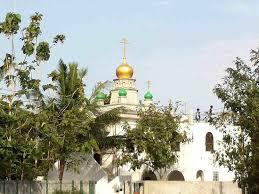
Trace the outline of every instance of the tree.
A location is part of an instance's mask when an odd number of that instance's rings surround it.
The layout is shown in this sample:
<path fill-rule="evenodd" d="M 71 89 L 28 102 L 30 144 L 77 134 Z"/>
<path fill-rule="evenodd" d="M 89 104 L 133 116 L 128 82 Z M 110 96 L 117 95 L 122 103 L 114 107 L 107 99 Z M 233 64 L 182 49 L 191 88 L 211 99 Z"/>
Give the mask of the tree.
<path fill-rule="evenodd" d="M 58 69 L 48 74 L 52 79 L 52 83 L 42 86 L 40 80 L 34 77 L 34 70 L 44 62 L 49 60 L 52 48 L 59 42 L 63 43 L 65 37 L 62 35 L 55 36 L 51 45 L 46 41 L 39 42 L 41 31 L 40 24 L 42 19 L 42 15 L 38 13 L 32 15 L 29 25 L 22 30 L 21 36 L 22 44 L 21 53 L 15 53 L 15 35 L 19 33 L 21 18 L 19 14 L 12 13 L 8 13 L 4 22 L 0 23 L 0 33 L 4 35 L 11 41 L 11 51 L 5 55 L 0 68 L 0 81 L 4 82 L 6 86 L 5 91 L 0 100 L 0 168 L 3 169 L 0 173 L 0 179 L 33 179 L 39 176 L 46 176 L 49 170 L 56 161 L 60 161 L 59 178 L 62 181 L 65 164 L 68 168 L 77 167 L 80 161 L 72 154 L 89 154 L 94 150 L 98 151 L 104 148 L 104 144 L 106 145 L 113 146 L 113 141 L 107 141 L 109 139 L 105 130 L 108 125 L 113 124 L 119 120 L 119 109 L 110 110 L 104 113 L 98 108 L 95 97 L 98 92 L 106 87 L 107 82 L 98 84 L 89 98 L 85 98 L 83 80 L 87 73 L 87 69 L 79 69 L 77 64 L 73 63 L 67 65 L 61 60 Z M 51 89 L 51 96 L 46 96 L 47 92 L 42 92 Z"/>
<path fill-rule="evenodd" d="M 119 164 L 122 165 L 129 163 L 132 170 L 139 169 L 143 166 L 147 167 L 151 170 L 156 171 L 168 168 L 174 164 L 177 160 L 177 151 L 179 151 L 180 142 L 181 143 L 187 142 L 187 137 L 185 132 L 180 132 L 179 127 L 179 117 L 172 113 L 173 108 L 171 104 L 167 105 L 169 106 L 161 107 L 152 104 L 147 110 L 141 108 L 138 113 L 139 118 L 135 128 L 125 127 L 125 144 L 122 146 L 121 155 L 119 159 Z"/>
<path fill-rule="evenodd" d="M 99 83 L 93 91 L 93 93 L 89 98 L 85 97 L 84 90 L 84 84 L 83 79 L 87 73 L 87 69 L 78 69 L 78 65 L 74 63 L 67 65 L 62 61 L 60 61 L 58 70 L 54 71 L 49 75 L 52 79 L 53 83 L 43 86 L 44 90 L 51 89 L 54 91 L 54 98 L 50 98 L 43 113 L 49 116 L 50 124 L 49 135 L 46 136 L 46 141 L 45 142 L 52 154 L 53 161 L 59 161 L 59 180 L 62 181 L 64 171 L 66 166 L 69 168 L 77 168 L 80 163 L 80 157 L 74 157 L 74 154 L 80 155 L 91 154 L 93 150 L 98 151 L 101 149 L 106 137 L 106 127 L 119 121 L 118 109 L 111 110 L 104 113 L 100 111 L 95 100 L 95 97 L 98 92 L 106 86 L 106 83 Z"/>
<path fill-rule="evenodd" d="M 0 81 L 7 86 L 0 89 L 4 92 L 0 99 L 0 165 L 1 169 L 0 176 L 1 179 L 32 179 L 41 173 L 42 167 L 40 162 L 44 149 L 38 140 L 40 131 L 42 124 L 38 122 L 37 112 L 43 101 L 43 96 L 40 89 L 40 80 L 34 78 L 33 73 L 36 68 L 43 63 L 49 60 L 51 52 L 51 47 L 55 45 L 59 42 L 63 42 L 65 38 L 63 35 L 57 35 L 53 40 L 52 45 L 46 41 L 39 41 L 41 33 L 41 29 L 40 25 L 42 20 L 42 14 L 36 13 L 31 16 L 29 25 L 20 30 L 21 16 L 16 13 L 8 13 L 3 22 L 0 22 L 0 34 L 7 38 L 10 42 L 10 52 L 6 53 L 0 64 Z M 20 38 L 22 46 L 18 54 L 15 42 L 15 37 L 19 35 L 20 31 L 22 36 Z"/>
<path fill-rule="evenodd" d="M 217 96 L 224 104 L 224 111 L 215 118 L 214 123 L 223 133 L 223 140 L 221 143 L 221 149 L 216 154 L 219 164 L 224 166 L 235 173 L 235 179 L 243 189 L 246 187 L 249 194 L 254 194 L 259 193 L 259 68 L 258 64 L 259 60 L 259 50 L 252 50 L 250 62 L 251 63 L 247 64 L 239 58 L 234 61 L 235 67 L 229 67 L 226 71 L 226 75 L 223 79 L 223 83 L 216 85 L 214 91 Z M 227 127 L 228 124 L 231 124 L 237 127 Z"/>

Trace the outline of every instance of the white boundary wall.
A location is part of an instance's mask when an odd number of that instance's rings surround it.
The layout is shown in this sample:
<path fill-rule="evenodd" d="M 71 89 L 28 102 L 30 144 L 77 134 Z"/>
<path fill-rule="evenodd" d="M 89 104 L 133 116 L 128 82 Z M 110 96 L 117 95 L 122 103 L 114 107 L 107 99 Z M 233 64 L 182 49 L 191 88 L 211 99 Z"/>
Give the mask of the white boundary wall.
<path fill-rule="evenodd" d="M 238 188 L 237 184 L 236 184 L 232 182 L 212 182 L 214 181 L 208 182 L 192 182 L 172 181 L 144 181 L 144 185 L 143 192 L 145 194 L 241 194 L 241 189 Z"/>

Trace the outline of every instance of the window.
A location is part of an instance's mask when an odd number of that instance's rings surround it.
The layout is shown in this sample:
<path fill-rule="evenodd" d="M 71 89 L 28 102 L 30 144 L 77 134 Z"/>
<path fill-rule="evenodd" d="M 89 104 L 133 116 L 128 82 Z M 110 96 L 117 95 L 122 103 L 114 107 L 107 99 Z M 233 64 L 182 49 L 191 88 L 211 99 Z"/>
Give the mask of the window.
<path fill-rule="evenodd" d="M 206 151 L 211 151 L 212 152 L 214 150 L 213 135 L 211 132 L 208 132 L 206 135 L 205 143 L 206 149 Z"/>
<path fill-rule="evenodd" d="M 179 171 L 177 170 L 175 170 L 171 172 L 170 173 L 167 177 L 167 180 L 170 181 L 185 181 L 183 174 Z"/>
<path fill-rule="evenodd" d="M 157 180 L 157 178 L 154 172 L 149 170 L 150 171 L 144 171 L 143 175 L 142 176 L 142 180 Z"/>
<path fill-rule="evenodd" d="M 196 174 L 196 179 L 200 181 L 203 181 L 204 179 L 204 175 L 202 170 L 198 170 Z"/>
<path fill-rule="evenodd" d="M 213 171 L 213 181 L 219 181 L 219 172 L 217 171 Z"/>
<path fill-rule="evenodd" d="M 94 158 L 98 164 L 102 165 L 102 158 L 100 154 L 98 153 L 94 153 Z"/>

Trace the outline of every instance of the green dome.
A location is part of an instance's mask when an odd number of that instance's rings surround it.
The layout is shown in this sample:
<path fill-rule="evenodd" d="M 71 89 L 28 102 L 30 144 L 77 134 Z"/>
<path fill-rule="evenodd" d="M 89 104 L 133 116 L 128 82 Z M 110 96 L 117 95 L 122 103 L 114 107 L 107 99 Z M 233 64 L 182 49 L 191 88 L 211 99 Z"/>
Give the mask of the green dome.
<path fill-rule="evenodd" d="M 151 92 L 150 91 L 146 92 L 146 94 L 144 96 L 145 100 L 152 100 L 153 98 L 153 96 Z"/>
<path fill-rule="evenodd" d="M 122 87 L 119 91 L 119 95 L 120 97 L 125 96 L 127 96 L 127 91 L 123 88 Z"/>
<path fill-rule="evenodd" d="M 102 92 L 98 92 L 98 94 L 96 96 L 96 100 L 104 100 L 105 98 L 105 94 Z"/>

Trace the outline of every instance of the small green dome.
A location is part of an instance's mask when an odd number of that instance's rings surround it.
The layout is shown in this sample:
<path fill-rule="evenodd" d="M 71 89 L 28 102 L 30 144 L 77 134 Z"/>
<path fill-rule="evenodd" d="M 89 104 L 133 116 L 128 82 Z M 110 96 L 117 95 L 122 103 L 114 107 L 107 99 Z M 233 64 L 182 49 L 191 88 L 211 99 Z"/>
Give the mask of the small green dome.
<path fill-rule="evenodd" d="M 123 88 L 122 87 L 119 91 L 119 95 L 120 97 L 125 96 L 127 96 L 127 91 Z"/>
<path fill-rule="evenodd" d="M 96 100 L 104 100 L 106 96 L 105 95 L 103 92 L 98 92 L 98 94 L 96 96 Z"/>
<path fill-rule="evenodd" d="M 150 91 L 146 92 L 146 94 L 144 96 L 145 100 L 152 100 L 153 98 L 153 96 L 151 92 Z"/>

